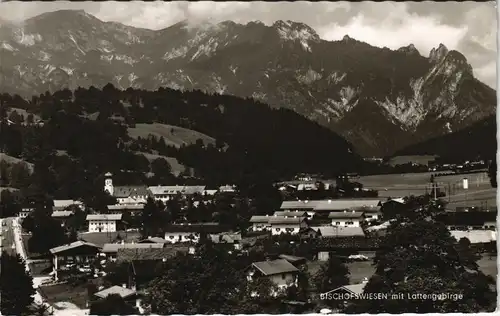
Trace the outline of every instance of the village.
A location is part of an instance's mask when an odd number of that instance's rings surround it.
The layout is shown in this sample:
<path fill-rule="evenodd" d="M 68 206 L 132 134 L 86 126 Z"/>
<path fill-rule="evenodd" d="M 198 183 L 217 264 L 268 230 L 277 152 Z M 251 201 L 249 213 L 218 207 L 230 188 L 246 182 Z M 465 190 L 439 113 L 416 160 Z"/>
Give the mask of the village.
<path fill-rule="evenodd" d="M 112 294 L 119 295 L 126 302 L 142 313 L 148 310 L 143 301 L 148 282 L 159 276 L 159 269 L 154 268 L 180 253 L 196 257 L 199 243 L 208 242 L 225 251 L 244 256 L 258 248 L 265 251 L 265 260 L 253 262 L 244 269 L 248 280 L 267 279 L 281 292 L 298 283 L 299 272 L 305 269 L 314 276 L 331 257 L 340 258 L 350 271 L 349 283 L 331 290 L 360 296 L 366 284 L 374 272 L 373 259 L 386 229 L 397 213 L 404 209 L 409 197 L 379 197 L 370 190 L 355 188 L 359 197 L 331 197 L 320 199 L 309 199 L 315 196 L 329 196 L 318 192 L 335 192 L 335 182 L 317 182 L 311 178 L 301 178 L 292 184 L 278 184 L 277 188 L 283 198 L 280 206 L 264 215 L 249 215 L 242 229 L 213 220 L 218 216 L 194 218 L 182 212 L 191 206 L 207 205 L 215 199 L 237 194 L 236 186 L 228 185 L 209 190 L 204 185 L 188 186 L 114 186 L 112 173 L 105 173 L 102 189 L 117 201 L 103 210 L 90 210 L 79 200 L 54 200 L 51 215 L 64 228 L 78 214 L 85 214 L 85 223 L 74 242 L 58 245 L 45 254 L 30 254 L 28 250 L 29 232 L 24 229 L 23 221 L 31 217 L 36 205 L 26 205 L 15 219 L 9 218 L 3 220 L 3 248 L 11 247 L 25 259 L 27 267 L 33 276 L 37 292 L 35 300 L 57 310 L 66 310 L 75 313 L 87 313 L 91 304 Z M 465 237 L 482 253 L 479 265 L 484 264 L 486 272 L 496 276 L 496 207 L 485 208 L 470 206 L 443 210 L 438 219 L 457 241 Z M 176 219 L 150 235 L 142 229 L 145 209 L 152 201 L 168 208 L 169 202 L 174 201 L 179 204 L 179 213 Z M 284 305 L 299 306 L 307 312 L 312 304 L 310 299 L 305 301 L 283 301 Z M 109 274 L 115 274 L 118 266 L 125 267 L 121 278 L 109 278 Z M 96 285 L 92 292 L 85 285 L 88 281 Z M 320 311 L 329 311 L 326 304 Z M 322 293 L 315 293 L 316 301 Z"/>

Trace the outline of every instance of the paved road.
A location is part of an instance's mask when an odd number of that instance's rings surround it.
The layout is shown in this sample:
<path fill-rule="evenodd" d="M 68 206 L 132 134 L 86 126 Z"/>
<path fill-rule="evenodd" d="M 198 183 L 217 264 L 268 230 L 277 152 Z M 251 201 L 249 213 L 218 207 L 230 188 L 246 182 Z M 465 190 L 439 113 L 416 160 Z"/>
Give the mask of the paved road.
<path fill-rule="evenodd" d="M 7 219 L 2 219 L 2 244 L 1 242 L 2 248 L 2 250 L 4 250 L 8 253 L 12 255 L 16 255 L 16 250 L 14 233 L 13 226 L 13 218 L 5 218 Z M 4 226 L 4 222 L 6 226 Z"/>

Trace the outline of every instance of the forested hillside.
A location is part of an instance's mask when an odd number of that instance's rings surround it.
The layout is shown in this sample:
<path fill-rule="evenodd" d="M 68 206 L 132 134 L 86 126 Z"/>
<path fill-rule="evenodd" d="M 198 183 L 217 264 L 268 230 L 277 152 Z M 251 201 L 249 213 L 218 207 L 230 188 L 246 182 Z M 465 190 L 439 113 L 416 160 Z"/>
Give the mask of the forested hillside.
<path fill-rule="evenodd" d="M 28 101 L 16 95 L 2 94 L 2 123 L 1 151 L 34 164 L 34 176 L 54 197 L 67 198 L 86 196 L 102 188 L 102 175 L 108 171 L 115 173 L 117 184 L 152 183 L 175 184 L 181 181 L 196 181 L 214 185 L 228 183 L 247 183 L 261 179 L 276 179 L 290 177 L 299 172 L 314 172 L 332 176 L 339 173 L 358 169 L 361 160 L 351 149 L 351 145 L 341 137 L 327 129 L 289 110 L 271 108 L 254 100 L 216 94 L 210 95 L 199 91 L 183 92 L 170 89 L 151 91 L 128 89 L 124 91 L 116 89 L 110 83 L 101 90 L 95 88 L 58 91 L 52 94 L 47 92 Z M 168 145 L 163 137 L 129 135 L 130 129 L 150 123 L 158 123 L 176 126 L 202 133 L 214 139 L 216 143 L 205 143 L 201 140 L 180 146 Z M 194 172 L 181 174 L 182 180 L 174 177 L 166 160 L 159 158 L 150 163 L 140 152 L 174 158 Z M 19 108 L 41 117 L 43 125 L 25 121 L 11 108 Z"/>
<path fill-rule="evenodd" d="M 497 148 L 497 141 L 496 137 L 497 131 L 496 116 L 491 116 L 488 118 L 480 121 L 462 130 L 422 142 L 408 147 L 396 153 L 395 155 L 437 155 L 449 162 L 455 161 L 460 162 L 467 160 L 481 159 L 488 160 L 495 159 Z"/>

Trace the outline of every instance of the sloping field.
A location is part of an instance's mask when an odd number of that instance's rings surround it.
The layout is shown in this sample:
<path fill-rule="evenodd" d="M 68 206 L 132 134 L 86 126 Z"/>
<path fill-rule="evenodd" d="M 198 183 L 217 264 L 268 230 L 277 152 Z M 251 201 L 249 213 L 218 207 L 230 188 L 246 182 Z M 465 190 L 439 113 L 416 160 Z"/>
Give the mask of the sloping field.
<path fill-rule="evenodd" d="M 169 157 L 147 153 L 141 152 L 137 152 L 137 154 L 141 154 L 145 156 L 150 162 L 158 158 L 162 158 L 166 160 L 170 164 L 171 168 L 173 174 L 177 176 L 186 169 L 184 165 L 180 164 L 177 159 L 173 157 Z"/>
<path fill-rule="evenodd" d="M 183 144 L 187 145 L 195 143 L 199 138 L 206 144 L 210 143 L 215 144 L 215 139 L 202 133 L 192 130 L 176 126 L 156 123 L 152 124 L 138 124 L 133 128 L 128 128 L 128 133 L 130 137 L 137 139 L 138 137 L 147 138 L 150 134 L 158 137 L 163 137 L 167 145 L 179 147 Z"/>
<path fill-rule="evenodd" d="M 20 163 L 25 163 L 32 172 L 33 170 L 33 164 L 25 161 L 21 159 L 11 156 L 8 155 L 4 153 L 0 153 L 0 161 L 4 161 L 10 165 Z"/>

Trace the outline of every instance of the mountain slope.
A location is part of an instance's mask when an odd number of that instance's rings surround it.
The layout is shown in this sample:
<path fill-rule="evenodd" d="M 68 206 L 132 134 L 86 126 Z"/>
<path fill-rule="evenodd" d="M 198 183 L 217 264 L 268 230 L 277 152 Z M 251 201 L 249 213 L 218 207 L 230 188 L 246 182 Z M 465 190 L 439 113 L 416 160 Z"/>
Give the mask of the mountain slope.
<path fill-rule="evenodd" d="M 278 21 L 270 27 L 256 21 L 243 25 L 228 21 L 217 24 L 205 24 L 194 26 L 182 22 L 162 30 L 154 31 L 133 28 L 116 23 L 103 22 L 82 11 L 56 11 L 27 20 L 23 27 L 0 26 L 0 49 L 2 53 L 2 67 L 0 73 L 0 90 L 27 95 L 66 87 L 70 88 L 94 86 L 101 87 L 110 82 L 122 90 L 130 87 L 153 90 L 163 86 L 178 89 L 194 89 L 254 98 L 278 108 L 288 108 L 341 134 L 355 145 L 356 150 L 364 155 L 385 155 L 417 142 L 464 128 L 474 122 L 495 113 L 496 101 L 495 91 L 475 79 L 471 67 L 463 55 L 456 51 L 449 51 L 443 44 L 432 50 L 428 58 L 420 55 L 413 45 L 395 51 L 373 47 L 346 36 L 340 41 L 329 42 L 320 39 L 316 32 L 307 25 L 288 21 Z"/>
<path fill-rule="evenodd" d="M 491 116 L 457 132 L 430 139 L 426 141 L 412 145 L 397 152 L 396 155 L 410 155 L 421 154 L 437 155 L 449 161 L 454 160 L 461 161 L 471 159 L 494 159 L 497 149 L 497 141 L 496 137 L 497 131 L 496 116 Z"/>

